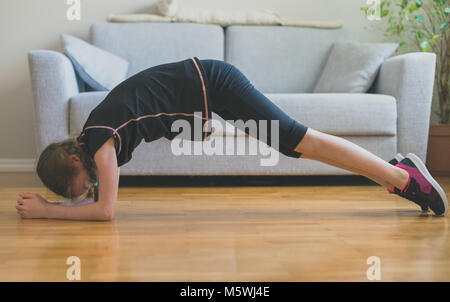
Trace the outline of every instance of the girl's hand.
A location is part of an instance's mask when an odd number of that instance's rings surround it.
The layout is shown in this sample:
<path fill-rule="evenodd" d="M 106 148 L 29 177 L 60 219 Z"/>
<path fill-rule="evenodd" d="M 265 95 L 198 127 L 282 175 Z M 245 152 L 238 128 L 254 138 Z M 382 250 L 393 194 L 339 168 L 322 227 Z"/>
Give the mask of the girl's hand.
<path fill-rule="evenodd" d="M 38 194 L 24 193 L 19 193 L 19 199 L 17 200 L 18 204 L 16 208 L 18 212 L 22 218 L 46 218 L 48 202 L 42 197 Z"/>

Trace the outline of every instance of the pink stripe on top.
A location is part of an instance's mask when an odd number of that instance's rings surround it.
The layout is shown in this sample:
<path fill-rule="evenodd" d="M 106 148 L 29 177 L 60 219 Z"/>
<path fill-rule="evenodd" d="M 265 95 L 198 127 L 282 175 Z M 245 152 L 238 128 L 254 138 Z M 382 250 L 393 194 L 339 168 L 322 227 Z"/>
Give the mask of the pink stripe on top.
<path fill-rule="evenodd" d="M 82 135 L 84 135 L 84 131 L 88 129 L 95 128 L 102 128 L 112 130 L 114 135 L 118 135 L 117 136 L 119 139 L 119 150 L 118 154 L 120 154 L 122 143 L 121 138 L 119 134 L 116 129 L 110 127 L 104 126 L 88 126 L 90 127 L 86 127 L 85 130 L 84 130 Z"/>
<path fill-rule="evenodd" d="M 206 116 L 206 124 L 208 123 L 209 119 L 208 114 L 207 101 L 207 97 L 206 90 L 203 78 L 200 70 L 197 63 L 194 58 L 191 58 L 193 61 L 200 77 L 200 81 L 201 79 L 203 93 L 205 106 Z M 206 140 L 206 130 L 204 136 L 203 141 Z"/>

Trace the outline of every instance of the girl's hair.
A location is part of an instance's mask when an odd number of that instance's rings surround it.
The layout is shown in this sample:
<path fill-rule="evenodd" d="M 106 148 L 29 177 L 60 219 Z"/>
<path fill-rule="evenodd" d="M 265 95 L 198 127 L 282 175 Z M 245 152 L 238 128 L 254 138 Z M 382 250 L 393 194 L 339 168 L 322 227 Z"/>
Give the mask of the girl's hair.
<path fill-rule="evenodd" d="M 83 165 L 91 179 L 91 181 L 96 182 L 97 178 L 95 164 L 93 160 L 86 151 L 82 149 L 80 144 L 76 138 L 70 138 L 62 141 L 52 143 L 44 149 L 40 156 L 36 167 L 36 171 L 43 184 L 55 193 L 66 198 L 72 199 L 75 197 L 71 191 L 71 186 L 73 179 L 76 175 L 76 171 L 75 167 L 70 165 L 68 160 L 68 156 L 74 154 L 78 155 Z M 94 190 L 96 187 L 92 186 L 88 193 L 87 197 L 91 197 L 94 196 Z"/>

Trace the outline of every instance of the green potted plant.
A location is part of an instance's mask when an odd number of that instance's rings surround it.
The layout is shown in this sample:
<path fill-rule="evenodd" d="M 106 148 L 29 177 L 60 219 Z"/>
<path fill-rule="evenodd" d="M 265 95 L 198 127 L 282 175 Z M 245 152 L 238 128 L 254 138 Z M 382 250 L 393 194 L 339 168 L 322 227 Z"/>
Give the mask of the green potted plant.
<path fill-rule="evenodd" d="M 412 47 L 415 51 L 434 52 L 437 57 L 434 88 L 436 92 L 434 96 L 438 103 L 438 110 L 434 110 L 439 122 L 430 125 L 430 131 L 427 155 L 427 164 L 431 172 L 436 175 L 450 175 L 450 57 L 450 9 L 448 0 L 366 0 L 369 6 L 360 8 L 370 20 L 384 20 L 388 22 L 372 22 L 373 26 L 381 26 L 384 30 L 384 37 L 393 36 L 400 45 L 399 49 L 403 47 Z"/>

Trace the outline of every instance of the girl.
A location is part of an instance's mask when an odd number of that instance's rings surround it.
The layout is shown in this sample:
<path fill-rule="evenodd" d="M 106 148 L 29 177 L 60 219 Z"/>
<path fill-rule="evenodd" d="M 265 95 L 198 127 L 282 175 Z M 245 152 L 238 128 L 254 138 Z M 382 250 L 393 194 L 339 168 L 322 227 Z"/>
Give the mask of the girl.
<path fill-rule="evenodd" d="M 95 220 L 111 220 L 114 216 L 118 190 L 119 167 L 131 160 L 133 151 L 142 140 L 149 142 L 164 137 L 171 140 L 180 133 L 171 132 L 171 125 L 175 120 L 183 119 L 193 126 L 195 119 L 201 119 L 201 126 L 209 125 L 212 110 L 226 120 L 255 120 L 278 121 L 279 147 L 278 151 L 289 157 L 312 159 L 365 176 L 385 187 L 389 193 L 397 194 L 417 204 L 426 212 L 430 208 L 437 215 L 446 215 L 448 202 L 444 191 L 430 175 L 422 161 L 411 152 L 404 158 L 387 162 L 364 149 L 344 139 L 323 133 L 307 127 L 294 120 L 256 89 L 244 75 L 234 65 L 218 60 L 202 60 L 195 57 L 185 60 L 151 67 L 132 76 L 112 89 L 106 97 L 90 114 L 79 137 L 50 144 L 40 155 L 37 166 L 37 173 L 44 184 L 55 193 L 75 201 L 63 203 L 50 203 L 37 194 L 19 193 L 17 212 L 24 218 L 49 218 Z M 211 133 L 202 128 L 201 137 L 193 135 L 191 139 L 204 141 Z M 268 135 L 266 143 L 271 147 L 271 139 Z M 260 139 L 259 128 L 255 138 Z M 202 112 L 201 116 L 193 112 Z"/>

